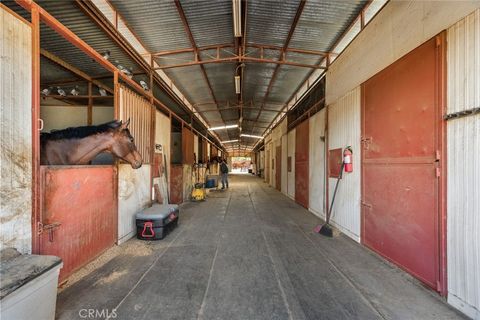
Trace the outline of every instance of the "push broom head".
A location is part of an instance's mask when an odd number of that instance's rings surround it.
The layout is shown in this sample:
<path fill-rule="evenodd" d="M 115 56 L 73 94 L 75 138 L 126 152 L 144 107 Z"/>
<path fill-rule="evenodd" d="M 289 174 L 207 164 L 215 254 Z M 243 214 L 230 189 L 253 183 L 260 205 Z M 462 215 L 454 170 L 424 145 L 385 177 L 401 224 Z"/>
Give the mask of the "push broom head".
<path fill-rule="evenodd" d="M 331 227 L 327 224 L 322 224 L 324 225 L 319 225 L 314 228 L 314 232 L 317 233 L 321 234 L 327 237 L 333 237 L 333 231 Z"/>

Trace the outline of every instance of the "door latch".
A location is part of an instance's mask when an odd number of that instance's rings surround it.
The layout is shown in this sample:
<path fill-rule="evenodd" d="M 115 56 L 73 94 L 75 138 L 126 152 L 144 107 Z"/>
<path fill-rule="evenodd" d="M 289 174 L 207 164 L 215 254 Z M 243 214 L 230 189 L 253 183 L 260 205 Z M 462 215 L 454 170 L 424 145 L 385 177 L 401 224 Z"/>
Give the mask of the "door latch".
<path fill-rule="evenodd" d="M 41 222 L 39 222 L 38 225 L 38 234 L 40 235 L 44 233 L 44 232 L 48 232 L 49 240 L 51 242 L 53 242 L 54 238 L 53 237 L 55 229 L 56 229 L 61 226 L 61 223 L 57 222 L 46 224 L 45 225 Z"/>

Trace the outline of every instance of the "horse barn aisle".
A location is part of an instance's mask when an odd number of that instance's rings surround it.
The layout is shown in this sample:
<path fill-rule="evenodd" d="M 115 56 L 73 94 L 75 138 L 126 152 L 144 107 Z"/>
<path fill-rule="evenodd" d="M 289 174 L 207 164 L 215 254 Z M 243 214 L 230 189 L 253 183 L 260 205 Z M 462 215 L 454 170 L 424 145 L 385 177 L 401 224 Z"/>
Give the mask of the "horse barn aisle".
<path fill-rule="evenodd" d="M 446 305 L 412 278 L 346 237 L 327 239 L 311 233 L 318 220 L 302 207 L 256 178 L 243 175 L 232 176 L 230 191 L 217 193 L 206 202 L 198 204 L 188 204 L 182 207 L 182 228 L 177 229 L 163 242 L 145 244 L 137 239 L 124 244 L 125 250 L 119 251 L 101 266 L 61 292 L 57 304 L 57 319 L 76 319 L 80 308 L 110 309 L 116 308 L 117 319 L 336 319 L 464 319 L 461 315 Z"/>
<path fill-rule="evenodd" d="M 0 0 L 0 231 L 0 320 L 122 319 L 480 319 L 480 41 L 480 0 L 341 0 Z"/>

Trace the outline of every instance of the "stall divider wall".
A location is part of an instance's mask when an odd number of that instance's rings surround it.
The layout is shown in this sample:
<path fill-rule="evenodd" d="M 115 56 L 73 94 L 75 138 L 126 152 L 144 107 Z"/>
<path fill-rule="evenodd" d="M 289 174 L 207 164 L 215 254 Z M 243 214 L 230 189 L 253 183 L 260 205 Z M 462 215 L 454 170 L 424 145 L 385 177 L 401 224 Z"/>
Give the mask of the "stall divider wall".
<path fill-rule="evenodd" d="M 151 180 L 150 153 L 153 152 L 151 140 L 152 135 L 150 130 L 154 130 L 151 119 L 153 115 L 151 111 L 153 107 L 146 99 L 126 88 L 120 85 L 118 90 L 120 119 L 125 121 L 130 117 L 130 124 L 129 129 L 134 137 L 137 148 L 142 156 L 144 164 L 138 169 L 133 169 L 130 164 L 118 164 L 118 244 L 122 243 L 134 236 L 136 231 L 135 220 L 135 214 L 150 205 L 151 201 Z"/>
<path fill-rule="evenodd" d="M 165 168 L 167 174 L 166 176 L 168 180 L 166 184 L 166 189 L 170 186 L 169 182 L 171 174 L 170 173 L 170 161 L 171 157 L 170 153 L 171 133 L 171 123 L 170 118 L 159 111 L 156 111 L 155 130 L 155 145 L 161 145 L 162 162 Z M 154 184 L 162 185 L 165 183 L 161 180 L 165 178 L 162 176 L 153 179 Z M 162 194 L 162 196 L 166 198 L 168 194 Z M 161 152 L 156 149 L 155 148 L 155 152 Z M 170 192 L 167 193 L 170 194 Z"/>
<path fill-rule="evenodd" d="M 325 133 L 325 122 L 326 110 L 324 109 L 309 118 L 310 123 L 309 126 L 310 133 L 309 131 L 309 158 L 310 156 L 309 165 L 309 210 L 316 215 L 322 218 L 325 218 L 325 173 L 326 166 Z"/>
<path fill-rule="evenodd" d="M 470 116 L 456 119 L 448 120 L 447 125 L 447 260 L 448 302 L 472 318 L 480 320 L 480 171 L 479 167 L 480 159 L 480 113 Z M 480 107 L 480 9 L 476 11 L 447 30 L 447 38 L 447 114 L 458 112 Z"/>
<path fill-rule="evenodd" d="M 338 100 L 334 103 L 328 106 L 328 122 L 329 126 L 328 135 L 328 148 L 329 150 L 351 146 L 353 150 L 353 172 L 349 173 L 345 173 L 340 183 L 332 210 L 331 223 L 355 241 L 360 242 L 361 212 L 361 169 L 360 165 L 361 157 L 360 141 L 361 131 L 361 101 L 360 97 L 361 93 L 360 87 L 357 87 Z M 337 178 L 329 178 L 329 203 L 331 203 Z"/>
<path fill-rule="evenodd" d="M 1 231 L 0 250 L 6 247 L 13 247 L 22 253 L 31 253 L 32 249 L 32 114 L 32 30 L 29 23 L 16 16 L 0 4 L 0 52 L 2 56 L 0 60 L 0 114 L 2 151 L 0 157 L 0 169 L 1 173 L 0 188 L 2 199 L 0 212 L 1 222 Z"/>

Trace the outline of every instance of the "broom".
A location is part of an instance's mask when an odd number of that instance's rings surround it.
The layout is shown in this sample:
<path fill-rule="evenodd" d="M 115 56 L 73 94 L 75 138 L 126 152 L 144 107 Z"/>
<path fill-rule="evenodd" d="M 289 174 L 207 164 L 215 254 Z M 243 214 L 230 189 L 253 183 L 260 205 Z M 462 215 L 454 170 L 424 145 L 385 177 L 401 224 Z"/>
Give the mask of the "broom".
<path fill-rule="evenodd" d="M 340 174 L 337 180 L 332 199 L 332 201 L 326 216 L 326 221 L 324 224 L 316 226 L 314 229 L 314 233 L 319 233 L 325 236 L 329 237 L 333 237 L 333 231 L 329 223 L 330 221 L 331 214 L 336 195 L 339 183 L 339 182 L 342 178 L 343 174 L 343 171 L 345 163 L 342 160 L 342 164 L 340 170 Z"/>

